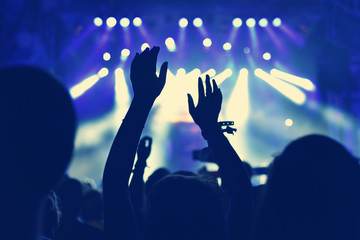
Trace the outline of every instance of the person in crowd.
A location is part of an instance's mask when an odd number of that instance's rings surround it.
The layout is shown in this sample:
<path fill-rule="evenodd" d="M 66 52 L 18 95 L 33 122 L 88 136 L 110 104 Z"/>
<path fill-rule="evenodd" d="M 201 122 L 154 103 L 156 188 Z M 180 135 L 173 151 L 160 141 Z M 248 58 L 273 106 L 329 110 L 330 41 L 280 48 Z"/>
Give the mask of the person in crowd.
<path fill-rule="evenodd" d="M 360 204 L 360 175 L 358 162 L 340 143 L 328 137 L 320 135 L 308 135 L 291 142 L 279 156 L 274 159 L 269 174 L 255 231 L 255 239 L 260 240 L 307 239 L 360 239 Z"/>
<path fill-rule="evenodd" d="M 84 194 L 83 202 L 81 210 L 81 218 L 84 223 L 93 227 L 99 230 L 103 236 L 103 199 L 102 194 L 99 190 L 95 189 L 91 189 L 87 191 Z"/>
<path fill-rule="evenodd" d="M 41 232 L 41 217 L 44 200 L 50 190 L 62 176 L 70 161 L 73 150 L 76 125 L 75 112 L 70 95 L 64 86 L 50 74 L 38 68 L 27 66 L 12 66 L 0 69 L 0 107 L 1 111 L 0 126 L 0 156 L 1 166 L 0 183 L 3 194 L 0 199 L 0 239 L 13 240 L 18 239 L 38 240 Z"/>
<path fill-rule="evenodd" d="M 148 48 L 141 53 L 136 55 L 132 63 L 130 76 L 134 92 L 134 98 L 114 140 L 106 163 L 103 178 L 105 239 L 181 239 L 251 239 L 252 221 L 252 212 L 251 185 L 250 180 L 240 159 L 222 132 L 217 123 L 218 116 L 221 108 L 222 95 L 214 80 L 211 87 L 210 78 L 206 75 L 206 96 L 201 77 L 198 82 L 199 90 L 199 104 L 195 107 L 192 97 L 188 94 L 189 102 L 189 111 L 195 122 L 201 129 L 204 137 L 208 142 L 210 148 L 222 167 L 222 177 L 227 183 L 226 192 L 230 200 L 225 211 L 219 193 L 219 186 L 206 181 L 198 176 L 188 176 L 172 174 L 159 181 L 150 193 L 145 231 L 144 235 L 140 234 L 132 207 L 128 184 L 138 143 L 145 123 L 154 102 L 161 92 L 165 84 L 167 68 L 167 62 L 163 63 L 158 78 L 156 74 L 156 64 L 159 47 L 155 47 L 150 50 Z"/>

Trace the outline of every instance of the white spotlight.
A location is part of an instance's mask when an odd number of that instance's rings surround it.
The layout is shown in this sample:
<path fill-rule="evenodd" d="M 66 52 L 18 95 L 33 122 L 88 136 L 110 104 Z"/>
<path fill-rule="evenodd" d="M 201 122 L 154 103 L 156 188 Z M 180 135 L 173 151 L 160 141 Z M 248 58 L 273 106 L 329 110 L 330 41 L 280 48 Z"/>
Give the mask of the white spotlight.
<path fill-rule="evenodd" d="M 266 60 L 270 60 L 271 58 L 271 54 L 267 52 L 266 51 L 263 55 L 263 59 Z"/>
<path fill-rule="evenodd" d="M 206 47 L 210 47 L 212 44 L 212 42 L 210 38 L 205 38 L 203 41 L 203 45 Z"/>
<path fill-rule="evenodd" d="M 291 127 L 293 124 L 293 120 L 289 118 L 284 121 L 286 122 L 284 122 L 287 127 Z"/>
<path fill-rule="evenodd" d="M 108 69 L 104 67 L 105 68 L 100 69 L 98 73 L 99 78 L 102 78 L 107 76 L 109 72 L 109 70 Z"/>
<path fill-rule="evenodd" d="M 168 37 L 165 41 L 165 45 L 167 46 L 168 50 L 168 51 L 172 52 L 176 51 L 176 45 L 174 39 L 170 37 Z"/>
<path fill-rule="evenodd" d="M 107 26 L 110 28 L 114 27 L 116 25 L 117 21 L 114 17 L 109 17 L 106 21 Z"/>
<path fill-rule="evenodd" d="M 231 43 L 227 42 L 223 45 L 223 49 L 227 51 L 231 50 L 232 46 Z"/>
<path fill-rule="evenodd" d="M 96 17 L 95 19 L 94 17 L 93 23 L 94 21 L 94 25 L 98 27 L 102 26 L 103 22 L 103 21 L 100 17 Z"/>
<path fill-rule="evenodd" d="M 299 105 L 300 105 L 304 104 L 306 100 L 306 96 L 303 91 L 302 91 L 296 87 L 277 78 L 271 75 L 259 68 L 257 68 L 254 72 L 256 76 L 260 78 L 266 82 L 289 99 L 295 103 Z"/>
<path fill-rule="evenodd" d="M 268 25 L 268 20 L 265 18 L 263 18 L 259 20 L 259 25 L 262 27 L 267 27 Z"/>
<path fill-rule="evenodd" d="M 271 75 L 275 77 L 279 78 L 291 83 L 304 89 L 308 91 L 314 91 L 316 88 L 314 84 L 308 79 L 299 77 L 288 73 L 286 73 L 276 69 L 272 69 L 270 72 Z"/>
<path fill-rule="evenodd" d="M 124 61 L 127 59 L 130 54 L 130 50 L 125 48 L 125 50 L 124 48 L 121 52 L 121 60 Z"/>
<path fill-rule="evenodd" d="M 133 25 L 137 27 L 140 27 L 142 24 L 142 19 L 139 17 L 137 17 L 133 19 Z"/>
<path fill-rule="evenodd" d="M 201 18 L 198 17 L 193 20 L 193 25 L 196 27 L 201 27 L 203 24 L 203 22 Z"/>
<path fill-rule="evenodd" d="M 281 26 L 282 21 L 281 20 L 280 18 L 274 18 L 272 23 L 274 27 L 278 27 Z"/>
<path fill-rule="evenodd" d="M 98 75 L 99 74 L 95 74 L 91 76 L 90 76 L 71 88 L 70 90 L 70 94 L 73 99 L 75 99 L 79 97 L 83 94 L 94 85 L 98 82 L 100 78 Z"/>
<path fill-rule="evenodd" d="M 110 53 L 106 52 L 103 54 L 103 59 L 104 61 L 108 61 L 112 58 L 111 57 Z"/>
<path fill-rule="evenodd" d="M 120 20 L 120 25 L 125 28 L 129 26 L 130 22 L 131 21 L 127 18 L 125 17 Z"/>
<path fill-rule="evenodd" d="M 236 18 L 234 19 L 233 19 L 232 23 L 234 27 L 238 28 L 239 27 L 242 25 L 242 20 L 240 18 Z"/>
<path fill-rule="evenodd" d="M 250 18 L 246 20 L 246 25 L 250 28 L 254 27 L 256 24 L 256 22 L 254 18 Z"/>
<path fill-rule="evenodd" d="M 188 20 L 185 18 L 181 18 L 179 21 L 179 25 L 182 29 L 183 28 L 187 27 L 188 23 Z"/>
<path fill-rule="evenodd" d="M 150 47 L 148 43 L 143 43 L 141 47 L 141 51 L 143 51 L 147 48 L 151 49 L 150 48 Z"/>

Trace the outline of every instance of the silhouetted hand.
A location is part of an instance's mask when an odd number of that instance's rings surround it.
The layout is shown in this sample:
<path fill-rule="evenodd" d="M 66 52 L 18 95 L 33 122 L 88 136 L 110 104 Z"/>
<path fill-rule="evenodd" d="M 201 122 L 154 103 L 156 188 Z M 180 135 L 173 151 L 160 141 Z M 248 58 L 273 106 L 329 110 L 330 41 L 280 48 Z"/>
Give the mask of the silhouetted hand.
<path fill-rule="evenodd" d="M 151 153 L 152 139 L 151 137 L 145 136 L 140 141 L 137 152 L 138 156 L 138 160 L 145 162 L 146 165 L 146 161 L 150 154 Z"/>
<path fill-rule="evenodd" d="M 210 79 L 209 75 L 206 75 L 206 82 L 205 80 L 206 88 L 206 97 L 205 95 L 203 83 L 201 78 L 198 79 L 198 88 L 199 98 L 197 106 L 195 108 L 194 102 L 192 96 L 188 93 L 188 99 L 189 111 L 194 121 L 201 129 L 204 136 L 204 131 L 210 130 L 214 128 L 218 128 L 217 124 L 220 111 L 221 110 L 222 96 L 221 92 L 213 78 L 212 82 L 214 87 L 211 87 Z"/>
<path fill-rule="evenodd" d="M 137 53 L 134 58 L 131 65 L 131 71 L 130 76 L 134 92 L 134 96 L 142 99 L 151 100 L 155 100 L 156 98 L 161 92 L 165 84 L 168 63 L 164 62 L 161 67 L 159 77 L 157 77 L 156 72 L 156 66 L 157 58 L 160 48 L 158 47 L 153 47 L 152 49 L 146 48 L 141 54 Z"/>

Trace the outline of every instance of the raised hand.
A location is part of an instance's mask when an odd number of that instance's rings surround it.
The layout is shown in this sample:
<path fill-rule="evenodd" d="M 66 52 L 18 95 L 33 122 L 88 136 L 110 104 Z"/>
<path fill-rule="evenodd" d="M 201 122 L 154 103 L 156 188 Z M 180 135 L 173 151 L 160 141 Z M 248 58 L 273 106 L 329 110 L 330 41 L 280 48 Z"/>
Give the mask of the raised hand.
<path fill-rule="evenodd" d="M 159 77 L 157 77 L 156 72 L 156 66 L 157 58 L 160 48 L 158 47 L 153 47 L 152 49 L 146 48 L 141 54 L 137 53 L 134 58 L 131 65 L 131 71 L 130 76 L 133 88 L 134 93 L 134 97 L 143 99 L 148 100 L 155 100 L 156 98 L 161 92 L 165 84 L 168 63 L 164 62 L 161 67 Z"/>
<path fill-rule="evenodd" d="M 202 80 L 199 76 L 198 83 L 198 91 L 199 97 L 197 106 L 195 108 L 194 102 L 192 96 L 188 93 L 188 99 L 189 111 L 194 121 L 201 129 L 203 133 L 213 128 L 218 128 L 217 124 L 218 118 L 221 108 L 222 99 L 222 95 L 220 90 L 217 85 L 214 79 L 212 81 L 213 88 L 211 85 L 209 75 L 206 75 L 205 86 L 206 84 L 206 91 L 205 93 Z"/>
<path fill-rule="evenodd" d="M 146 163 L 146 161 L 150 154 L 151 153 L 152 139 L 151 137 L 145 136 L 140 141 L 137 152 L 138 156 L 138 162 L 139 160 Z"/>

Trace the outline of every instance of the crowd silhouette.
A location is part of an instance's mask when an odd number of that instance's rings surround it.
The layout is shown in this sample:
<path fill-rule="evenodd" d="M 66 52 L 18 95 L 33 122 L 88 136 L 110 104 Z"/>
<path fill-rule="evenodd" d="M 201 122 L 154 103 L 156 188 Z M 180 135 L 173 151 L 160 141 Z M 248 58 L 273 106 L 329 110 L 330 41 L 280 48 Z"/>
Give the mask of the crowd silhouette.
<path fill-rule="evenodd" d="M 155 73 L 160 47 L 153 47 L 135 55 L 131 65 L 130 77 L 134 93 L 130 107 L 115 137 L 107 159 L 103 175 L 103 188 L 102 192 L 64 174 L 72 156 L 76 126 L 74 107 L 67 91 L 53 76 L 43 70 L 27 66 L 8 67 L 0 70 L 0 104 L 2 109 L 0 142 L 2 171 L 0 177 L 3 194 L 0 200 L 0 240 L 37 240 L 41 239 L 64 240 L 128 239 L 163 240 L 229 240 L 242 239 L 246 240 L 325 239 L 360 239 L 360 173 L 358 161 L 343 145 L 324 135 L 308 135 L 290 142 L 280 155 L 276 156 L 270 167 L 267 184 L 254 188 L 251 183 L 252 170 L 250 165 L 241 160 L 219 126 L 218 119 L 222 104 L 222 94 L 215 80 L 206 75 L 205 79 L 198 78 L 198 100 L 195 106 L 192 96 L 188 94 L 189 113 L 207 142 L 209 157 L 219 165 L 220 186 L 215 176 L 205 170 L 198 173 L 186 171 L 171 172 L 164 168 L 157 169 L 144 183 L 143 175 L 152 146 L 152 137 L 141 137 L 143 129 L 156 98 L 160 95 L 165 84 L 168 62 L 161 64 L 159 76 Z"/>

